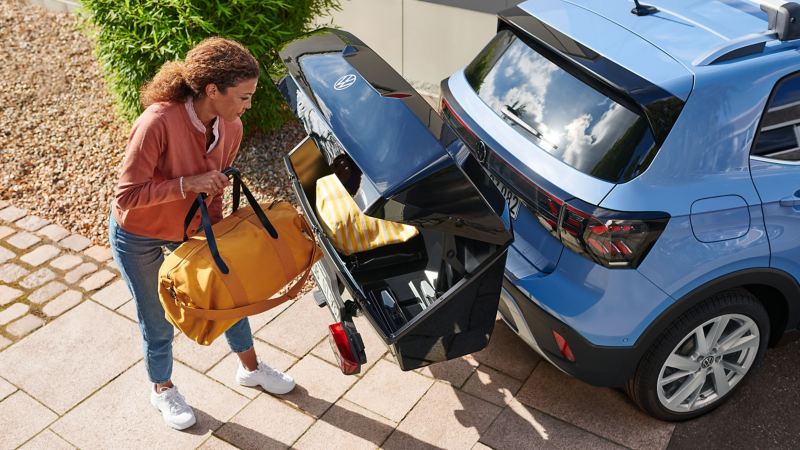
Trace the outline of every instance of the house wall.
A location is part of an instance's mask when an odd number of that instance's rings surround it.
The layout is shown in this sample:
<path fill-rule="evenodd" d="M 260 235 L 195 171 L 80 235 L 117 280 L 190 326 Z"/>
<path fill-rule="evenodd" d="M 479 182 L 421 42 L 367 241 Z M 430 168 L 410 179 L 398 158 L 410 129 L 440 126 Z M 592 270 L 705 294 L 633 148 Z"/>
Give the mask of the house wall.
<path fill-rule="evenodd" d="M 428 95 L 438 95 L 440 81 L 467 64 L 496 32 L 496 13 L 521 2 L 514 0 L 342 0 L 342 10 L 317 20 L 319 24 L 332 24 L 355 35 L 372 48 L 421 92 Z"/>

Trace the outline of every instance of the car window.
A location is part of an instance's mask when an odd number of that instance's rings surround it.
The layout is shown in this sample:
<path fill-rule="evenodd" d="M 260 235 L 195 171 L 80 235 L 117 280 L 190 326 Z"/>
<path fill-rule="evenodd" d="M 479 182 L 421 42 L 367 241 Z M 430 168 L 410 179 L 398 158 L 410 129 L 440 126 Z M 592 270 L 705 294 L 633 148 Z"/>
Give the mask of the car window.
<path fill-rule="evenodd" d="M 800 161 L 800 75 L 794 75 L 779 82 L 770 101 L 761 123 L 761 127 L 752 150 L 752 155 L 773 159 L 787 161 Z"/>
<path fill-rule="evenodd" d="M 617 183 L 627 181 L 638 175 L 647 162 L 646 158 L 656 144 L 646 118 L 590 86 L 538 52 L 508 30 L 502 30 L 465 70 L 465 76 L 482 100 L 511 126 L 542 149 L 567 164 L 585 173 L 606 181 Z"/>

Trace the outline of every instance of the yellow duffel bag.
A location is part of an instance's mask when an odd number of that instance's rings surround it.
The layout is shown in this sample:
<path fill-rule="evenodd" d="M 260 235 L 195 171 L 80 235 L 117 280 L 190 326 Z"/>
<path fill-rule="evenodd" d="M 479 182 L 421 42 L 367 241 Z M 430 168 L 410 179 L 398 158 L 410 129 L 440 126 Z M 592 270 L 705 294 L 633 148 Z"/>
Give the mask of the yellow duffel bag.
<path fill-rule="evenodd" d="M 277 202 L 266 208 L 260 207 L 235 170 L 226 169 L 226 173 L 234 177 L 233 207 L 234 212 L 212 227 L 202 193 L 197 199 L 185 220 L 185 230 L 199 207 L 202 216 L 203 232 L 188 238 L 173 252 L 167 256 L 159 271 L 159 296 L 168 320 L 191 339 L 203 345 L 208 345 L 243 317 L 261 313 L 295 297 L 299 293 L 309 276 L 311 267 L 322 255 L 305 220 L 289 202 Z M 251 206 L 238 209 L 240 187 Z M 300 277 L 283 295 L 273 296 L 298 277 Z"/>
<path fill-rule="evenodd" d="M 335 174 L 317 179 L 316 190 L 316 208 L 323 230 L 330 239 L 336 250 L 345 255 L 350 255 L 392 244 L 405 242 L 419 234 L 417 228 L 407 225 L 374 218 L 361 213 L 355 202 Z"/>

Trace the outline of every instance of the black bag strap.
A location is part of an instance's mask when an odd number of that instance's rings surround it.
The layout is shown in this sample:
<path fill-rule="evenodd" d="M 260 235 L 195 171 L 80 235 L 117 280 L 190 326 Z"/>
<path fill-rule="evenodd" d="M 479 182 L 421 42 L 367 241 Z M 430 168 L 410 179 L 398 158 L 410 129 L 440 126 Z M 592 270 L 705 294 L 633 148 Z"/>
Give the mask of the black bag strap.
<path fill-rule="evenodd" d="M 210 251 L 218 267 L 223 274 L 229 274 L 229 269 L 222 259 L 220 254 L 214 237 L 209 214 L 205 202 L 208 194 L 200 192 L 184 218 L 184 232 L 183 241 L 188 240 L 187 230 L 195 214 L 199 210 L 201 214 L 201 221 L 208 243 Z M 240 202 L 240 193 L 244 193 L 245 197 L 264 228 L 273 239 L 278 239 L 278 233 L 267 217 L 250 191 L 242 181 L 240 172 L 231 166 L 222 171 L 227 176 L 233 178 L 233 209 L 234 213 L 238 209 Z"/>

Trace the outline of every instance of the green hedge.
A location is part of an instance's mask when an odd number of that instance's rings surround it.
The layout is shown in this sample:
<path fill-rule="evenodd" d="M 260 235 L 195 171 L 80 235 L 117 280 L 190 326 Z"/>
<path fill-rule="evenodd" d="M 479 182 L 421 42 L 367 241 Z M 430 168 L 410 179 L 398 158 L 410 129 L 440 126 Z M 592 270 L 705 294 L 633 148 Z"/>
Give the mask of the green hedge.
<path fill-rule="evenodd" d="M 140 87 L 154 75 L 164 62 L 183 58 L 192 46 L 209 36 L 221 36 L 239 41 L 250 49 L 262 65 L 262 74 L 251 110 L 244 117 L 247 132 L 272 130 L 284 123 L 288 116 L 282 100 L 272 81 L 279 73 L 277 49 L 282 43 L 292 39 L 309 30 L 313 18 L 339 7 L 339 0 L 232 0 L 226 1 L 190 0 L 82 0 L 83 14 L 91 25 L 87 27 L 95 42 L 97 56 L 102 66 L 108 85 L 116 97 L 119 114 L 131 122 L 143 111 L 138 97 Z"/>

